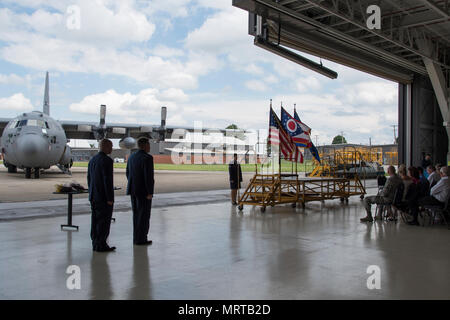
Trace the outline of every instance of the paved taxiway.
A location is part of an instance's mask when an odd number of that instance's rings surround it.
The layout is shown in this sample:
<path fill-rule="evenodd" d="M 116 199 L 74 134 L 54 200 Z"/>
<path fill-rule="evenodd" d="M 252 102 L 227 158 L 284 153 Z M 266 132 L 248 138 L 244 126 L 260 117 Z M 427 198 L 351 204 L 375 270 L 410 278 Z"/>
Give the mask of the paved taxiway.
<path fill-rule="evenodd" d="M 72 176 L 61 173 L 58 168 L 54 167 L 43 172 L 40 179 L 25 179 L 23 172 L 19 170 L 18 174 L 9 174 L 4 166 L 0 164 L 0 202 L 15 202 L 62 199 L 61 195 L 54 195 L 55 185 L 68 182 L 75 181 L 87 187 L 86 174 L 88 168 L 72 168 Z M 162 193 L 185 192 L 211 190 L 221 190 L 229 188 L 228 172 L 198 171 L 200 172 L 176 171 L 155 171 L 155 193 Z M 125 169 L 114 169 L 114 185 L 123 189 L 116 191 L 117 196 L 124 195 L 127 181 L 125 173 Z M 253 175 L 252 171 L 243 173 L 244 187 Z M 86 195 L 78 195 L 73 198 L 86 198 Z"/>
<path fill-rule="evenodd" d="M 363 214 L 362 204 L 358 197 L 352 197 L 349 204 L 333 201 L 308 203 L 305 210 L 288 206 L 270 208 L 264 213 L 247 205 L 241 214 L 227 202 L 153 209 L 150 234 L 154 245 L 147 247 L 132 247 L 132 222 L 130 210 L 115 214 L 116 222 L 112 224 L 109 243 L 118 247 L 115 253 L 93 253 L 89 237 L 90 215 L 81 215 L 75 218 L 81 229 L 77 232 L 60 231 L 61 217 L 29 220 L 19 220 L 0 223 L 0 299 L 432 299 L 450 299 L 450 258 L 447 245 L 450 241 L 450 231 L 442 226 L 428 227 L 415 227 L 393 222 L 360 223 L 359 219 Z M 379 266 L 381 273 L 381 289 L 368 290 L 367 284 L 369 265 Z M 66 285 L 69 275 L 66 271 L 70 265 L 79 266 L 81 289 L 69 290 Z"/>

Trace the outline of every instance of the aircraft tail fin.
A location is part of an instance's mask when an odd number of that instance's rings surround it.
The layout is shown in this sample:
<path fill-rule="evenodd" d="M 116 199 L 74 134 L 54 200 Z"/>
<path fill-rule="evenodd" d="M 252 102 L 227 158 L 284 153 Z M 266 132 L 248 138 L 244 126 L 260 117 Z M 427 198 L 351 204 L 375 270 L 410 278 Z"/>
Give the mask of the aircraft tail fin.
<path fill-rule="evenodd" d="M 50 110 L 49 101 L 49 75 L 48 70 L 46 74 L 45 87 L 44 97 L 43 108 L 43 113 L 47 115 L 49 115 Z"/>

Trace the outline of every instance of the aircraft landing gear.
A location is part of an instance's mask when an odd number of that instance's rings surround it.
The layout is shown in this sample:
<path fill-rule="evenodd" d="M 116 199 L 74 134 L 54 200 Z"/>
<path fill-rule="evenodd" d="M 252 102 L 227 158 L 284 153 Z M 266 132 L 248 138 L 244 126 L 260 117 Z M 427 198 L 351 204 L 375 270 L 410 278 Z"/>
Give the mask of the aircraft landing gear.
<path fill-rule="evenodd" d="M 25 178 L 27 179 L 31 179 L 31 168 L 25 168 Z"/>
<path fill-rule="evenodd" d="M 35 179 L 39 179 L 40 175 L 40 171 L 39 168 L 34 168 L 34 177 Z"/>

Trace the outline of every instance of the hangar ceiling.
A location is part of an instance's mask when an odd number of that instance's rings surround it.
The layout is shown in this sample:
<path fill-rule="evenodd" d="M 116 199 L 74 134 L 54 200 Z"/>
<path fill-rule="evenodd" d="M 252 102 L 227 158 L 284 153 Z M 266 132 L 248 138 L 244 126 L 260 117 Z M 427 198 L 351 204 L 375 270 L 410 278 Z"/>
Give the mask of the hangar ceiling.
<path fill-rule="evenodd" d="M 450 59 L 450 1 L 411 0 L 247 0 L 233 0 L 233 5 L 249 12 L 249 33 L 255 36 L 255 44 L 266 40 L 270 45 L 281 46 L 304 52 L 391 80 L 406 84 L 412 82 L 414 74 L 430 75 L 430 65 L 437 70 L 442 81 L 449 87 Z M 381 14 L 381 29 L 370 29 L 367 22 L 373 12 L 367 10 L 370 5 L 379 6 Z"/>

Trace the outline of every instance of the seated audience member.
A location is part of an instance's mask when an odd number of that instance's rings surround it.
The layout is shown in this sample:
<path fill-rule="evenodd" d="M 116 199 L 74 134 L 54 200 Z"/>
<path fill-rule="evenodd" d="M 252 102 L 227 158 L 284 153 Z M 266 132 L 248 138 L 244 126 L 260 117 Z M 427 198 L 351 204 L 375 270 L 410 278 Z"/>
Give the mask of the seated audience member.
<path fill-rule="evenodd" d="M 431 165 L 430 164 L 427 168 L 427 171 L 429 175 L 428 178 L 429 183 L 431 189 L 440 179 L 440 175 L 438 171 L 437 172 L 435 166 Z"/>
<path fill-rule="evenodd" d="M 408 167 L 408 177 L 410 177 L 412 181 L 413 184 L 417 185 L 419 183 L 420 179 L 420 175 L 419 170 L 415 167 L 412 166 Z"/>
<path fill-rule="evenodd" d="M 448 177 L 449 170 L 447 166 L 441 167 L 440 172 L 439 171 L 441 178 L 435 186 L 431 188 L 430 193 L 428 196 L 421 198 L 417 201 L 417 206 L 411 209 L 411 213 L 413 217 L 412 221 L 408 222 L 408 224 L 415 225 L 419 225 L 418 221 L 418 217 L 419 207 L 427 206 L 428 205 L 435 206 L 439 206 L 443 207 L 448 198 L 450 194 L 450 183 Z"/>
<path fill-rule="evenodd" d="M 402 199 L 402 201 L 405 201 L 406 197 L 407 194 L 410 186 L 413 182 L 412 178 L 409 176 L 408 176 L 406 167 L 403 163 L 402 165 L 400 165 L 398 170 L 400 178 L 402 179 L 404 186 L 404 191 Z"/>
<path fill-rule="evenodd" d="M 426 176 L 425 175 L 425 169 L 421 167 L 417 167 L 419 173 L 419 177 L 421 181 L 427 180 L 428 181 Z"/>
<path fill-rule="evenodd" d="M 418 199 L 425 197 L 429 194 L 429 183 L 425 178 L 423 182 L 420 178 L 419 168 L 409 167 L 408 170 L 408 174 L 411 178 L 413 182 L 409 187 L 405 199 L 406 208 L 408 208 L 408 211 L 411 212 L 418 206 Z"/>
<path fill-rule="evenodd" d="M 425 176 L 424 174 L 424 170 L 422 167 L 418 167 L 419 175 L 419 197 L 423 197 L 429 194 L 430 184 L 428 180 Z"/>
<path fill-rule="evenodd" d="M 397 175 L 393 166 L 388 166 L 388 173 L 389 177 L 382 191 L 382 195 L 373 196 L 369 196 L 364 199 L 364 205 L 367 213 L 366 217 L 360 219 L 361 222 L 372 222 L 373 220 L 371 209 L 371 204 L 376 204 L 387 205 L 392 204 L 394 198 L 395 192 L 397 188 L 402 182 L 401 178 Z M 383 219 L 380 212 L 379 215 L 374 219 L 379 220 Z"/>
<path fill-rule="evenodd" d="M 439 176 L 440 172 L 440 169 L 444 166 L 442 164 L 438 163 L 435 165 L 436 171 L 438 174 Z"/>
<path fill-rule="evenodd" d="M 428 166 L 432 164 L 431 156 L 430 154 L 426 154 L 423 159 L 421 164 L 421 168 L 425 170 Z M 426 177 L 428 176 L 427 174 Z"/>

